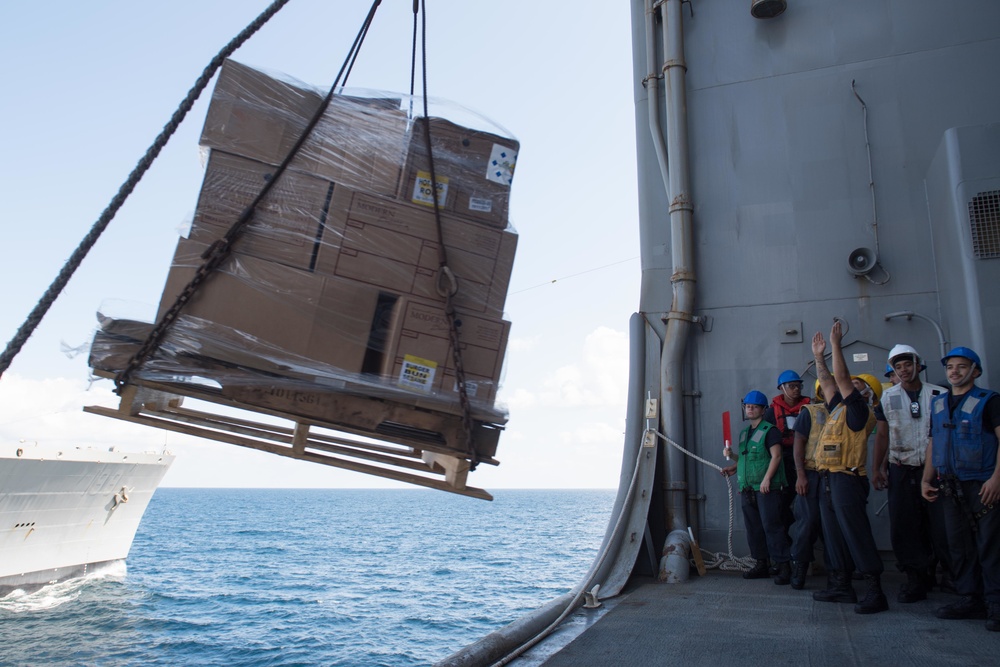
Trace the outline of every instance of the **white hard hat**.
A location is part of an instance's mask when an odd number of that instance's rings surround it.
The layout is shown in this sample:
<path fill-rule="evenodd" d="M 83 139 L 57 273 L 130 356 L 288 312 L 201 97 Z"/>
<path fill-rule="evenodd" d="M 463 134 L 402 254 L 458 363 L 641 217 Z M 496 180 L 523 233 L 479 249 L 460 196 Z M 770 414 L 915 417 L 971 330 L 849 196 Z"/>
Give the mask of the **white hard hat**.
<path fill-rule="evenodd" d="M 896 344 L 890 351 L 888 357 L 888 362 L 891 366 L 895 358 L 899 356 L 912 355 L 915 363 L 920 364 L 921 362 L 921 357 L 913 347 L 905 344 Z"/>

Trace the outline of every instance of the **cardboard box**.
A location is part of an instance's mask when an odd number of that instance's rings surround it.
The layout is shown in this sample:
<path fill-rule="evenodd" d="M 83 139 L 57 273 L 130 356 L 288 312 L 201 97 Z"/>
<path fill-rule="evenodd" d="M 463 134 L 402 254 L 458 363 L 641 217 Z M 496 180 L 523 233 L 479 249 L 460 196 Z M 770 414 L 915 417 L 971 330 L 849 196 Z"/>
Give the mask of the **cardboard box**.
<path fill-rule="evenodd" d="M 220 70 L 210 103 L 200 141 L 201 145 L 273 164 L 280 164 L 298 139 L 311 118 L 322 102 L 323 95 L 299 81 L 279 79 L 227 58 Z"/>
<path fill-rule="evenodd" d="M 220 71 L 201 136 L 201 145 L 274 165 L 282 164 L 321 105 L 326 94 L 294 80 L 282 80 L 228 59 Z M 311 174 L 365 191 L 393 195 L 397 192 L 407 144 L 407 120 L 398 99 L 380 99 L 337 95 L 332 98 L 328 107 L 290 165 L 292 170 Z"/>
<path fill-rule="evenodd" d="M 374 287 L 302 271 L 264 260 L 235 253 L 197 291 L 181 312 L 193 346 L 205 349 L 208 356 L 255 368 L 272 369 L 275 364 L 304 371 L 316 366 L 317 375 L 322 370 L 314 362 L 340 369 L 346 375 L 361 374 L 374 336 L 379 363 L 385 348 L 384 341 L 387 333 L 377 331 L 392 324 L 380 311 L 380 290 Z M 159 320 L 193 276 L 205 246 L 183 238 L 178 245 L 157 314 Z"/>
<path fill-rule="evenodd" d="M 332 98 L 329 106 L 314 130 L 312 137 L 303 147 L 300 156 L 292 163 L 293 167 L 326 177 L 340 184 L 363 191 L 390 195 L 397 191 L 405 156 L 406 137 L 408 121 L 398 99 L 384 100 L 337 95 Z"/>
<path fill-rule="evenodd" d="M 331 221 L 329 210 L 335 186 L 332 182 L 301 173 L 286 170 L 256 207 L 253 216 L 244 226 L 235 246 L 242 254 L 279 263 L 298 269 L 311 270 L 316 259 L 324 225 Z M 213 149 L 210 155 L 190 234 L 192 240 L 203 243 L 211 243 L 225 235 L 274 176 L 277 167 Z"/>
<path fill-rule="evenodd" d="M 510 191 L 519 145 L 516 140 L 482 131 L 466 128 L 441 118 L 432 118 L 429 123 L 439 206 L 462 217 L 500 228 L 507 228 Z M 418 118 L 410 131 L 406 163 L 400 196 L 401 200 L 433 209 L 430 162 L 426 142 L 427 119 Z"/>
<path fill-rule="evenodd" d="M 331 213 L 315 265 L 316 272 L 356 280 L 429 301 L 445 302 L 436 290 L 440 263 L 437 224 L 433 212 L 425 208 L 339 187 L 334 195 Z M 457 307 L 489 317 L 499 318 L 502 314 L 517 243 L 517 234 L 511 229 L 500 229 L 452 216 L 442 216 L 442 231 L 449 265 L 459 281 L 459 291 L 454 300 Z"/>
<path fill-rule="evenodd" d="M 384 359 L 383 373 L 394 385 L 425 393 L 452 394 L 454 389 L 455 367 L 448 318 L 440 306 L 403 298 Z M 490 403 L 495 396 L 496 385 L 501 372 L 510 329 L 510 322 L 479 317 L 459 312 L 457 318 L 463 366 L 468 382 L 475 382 L 483 387 L 483 395 L 475 398 Z"/>

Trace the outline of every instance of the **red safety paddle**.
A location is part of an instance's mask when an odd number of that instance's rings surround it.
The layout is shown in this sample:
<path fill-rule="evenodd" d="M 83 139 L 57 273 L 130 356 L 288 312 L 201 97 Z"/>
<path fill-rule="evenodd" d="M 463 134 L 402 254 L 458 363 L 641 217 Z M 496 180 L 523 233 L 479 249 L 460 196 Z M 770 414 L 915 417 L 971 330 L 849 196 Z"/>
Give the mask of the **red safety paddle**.
<path fill-rule="evenodd" d="M 722 420 L 723 436 L 725 445 L 724 446 L 726 450 L 730 450 L 732 441 L 731 436 L 730 414 L 728 410 L 722 413 Z M 732 459 L 727 455 L 727 461 Z"/>

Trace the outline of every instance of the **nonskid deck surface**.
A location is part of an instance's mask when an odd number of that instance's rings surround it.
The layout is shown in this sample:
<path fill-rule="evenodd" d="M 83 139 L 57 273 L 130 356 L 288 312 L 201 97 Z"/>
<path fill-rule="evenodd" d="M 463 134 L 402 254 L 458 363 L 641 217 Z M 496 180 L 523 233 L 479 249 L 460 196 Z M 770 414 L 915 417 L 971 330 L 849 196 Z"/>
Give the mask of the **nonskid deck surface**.
<path fill-rule="evenodd" d="M 871 615 L 856 615 L 851 604 L 813 602 L 812 592 L 825 586 L 826 576 L 809 576 L 805 591 L 776 585 L 769 579 L 744 581 L 738 573 L 715 570 L 702 577 L 695 575 L 685 584 L 665 584 L 645 580 L 607 610 L 578 610 L 570 624 L 583 631 L 564 646 L 566 632 L 557 635 L 532 650 L 513 665 L 542 665 L 549 667 L 628 665 L 717 665 L 729 662 L 745 665 L 912 665 L 955 666 L 996 665 L 1000 651 L 1000 633 L 986 632 L 984 620 L 939 620 L 932 611 L 959 598 L 934 589 L 925 601 L 905 605 L 894 602 L 904 576 L 892 570 L 883 575 L 883 586 L 890 604 L 890 611 Z M 865 583 L 855 580 L 855 588 L 861 595 Z M 596 622 L 587 616 L 601 615 Z"/>

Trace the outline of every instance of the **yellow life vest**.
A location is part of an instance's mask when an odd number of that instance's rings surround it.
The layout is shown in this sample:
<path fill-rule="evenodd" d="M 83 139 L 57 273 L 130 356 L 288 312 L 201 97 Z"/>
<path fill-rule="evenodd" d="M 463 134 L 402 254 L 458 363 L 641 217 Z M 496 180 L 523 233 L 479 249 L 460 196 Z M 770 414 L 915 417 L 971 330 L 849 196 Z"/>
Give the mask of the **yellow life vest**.
<path fill-rule="evenodd" d="M 846 405 L 842 402 L 829 415 L 826 425 L 823 429 L 814 458 L 817 470 L 833 472 L 850 472 L 860 475 L 866 475 L 867 449 L 867 441 L 875 425 L 875 418 L 871 408 L 868 408 L 868 417 L 865 427 L 860 431 L 854 432 L 848 427 Z"/>
<path fill-rule="evenodd" d="M 811 423 L 809 436 L 805 444 L 805 450 L 804 455 L 806 470 L 816 470 L 816 455 L 822 433 L 828 420 L 829 412 L 824 403 L 818 402 L 804 406 L 804 410 L 809 412 Z"/>

